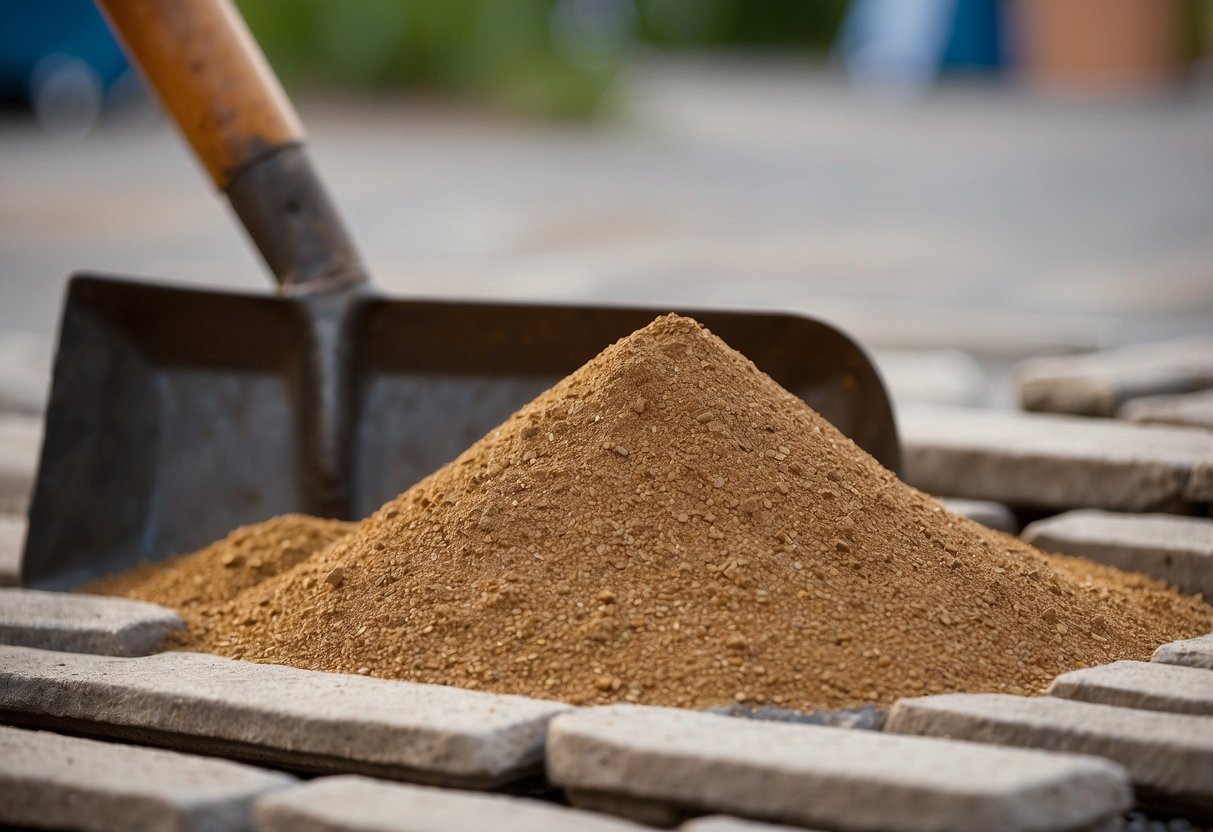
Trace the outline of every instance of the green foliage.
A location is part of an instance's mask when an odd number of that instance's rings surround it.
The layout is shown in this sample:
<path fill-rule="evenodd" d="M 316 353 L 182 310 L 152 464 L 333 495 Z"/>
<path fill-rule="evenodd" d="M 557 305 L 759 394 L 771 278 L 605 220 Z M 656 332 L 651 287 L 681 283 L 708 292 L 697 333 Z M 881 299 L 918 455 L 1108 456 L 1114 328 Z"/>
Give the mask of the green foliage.
<path fill-rule="evenodd" d="M 518 114 L 557 118 L 588 118 L 602 107 L 620 65 L 637 40 L 668 47 L 730 44 L 804 46 L 819 48 L 831 42 L 847 5 L 844 0 L 401 0 L 237 0 L 243 14 L 277 71 L 289 82 L 318 81 L 335 85 L 371 89 L 419 86 L 487 102 Z"/>

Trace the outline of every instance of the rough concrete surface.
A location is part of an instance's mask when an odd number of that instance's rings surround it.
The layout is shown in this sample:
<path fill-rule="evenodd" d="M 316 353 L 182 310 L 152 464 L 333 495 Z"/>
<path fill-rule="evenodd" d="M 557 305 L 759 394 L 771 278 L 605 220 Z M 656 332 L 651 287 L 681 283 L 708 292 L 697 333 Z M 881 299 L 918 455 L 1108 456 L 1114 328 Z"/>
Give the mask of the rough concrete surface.
<path fill-rule="evenodd" d="M 1051 414 L 1034 414 L 926 406 L 902 407 L 897 417 L 903 443 L 905 479 L 914 486 L 939 496 L 994 500 L 1010 505 L 1060 509 L 1090 507 L 1132 512 L 1183 509 L 1189 500 L 1202 499 L 1188 484 L 1201 465 L 1213 469 L 1213 434 L 1198 429 L 1133 425 L 1118 421 Z"/>
<path fill-rule="evenodd" d="M 183 628 L 184 624 L 176 612 L 151 603 L 121 598 L 71 593 L 9 588 L 0 590 L 0 644 L 82 653 L 93 653 L 114 656 L 140 656 L 159 650 L 173 631 Z"/>
<path fill-rule="evenodd" d="M 1121 812 L 1132 800 L 1122 768 L 1094 758 L 1033 753 L 1005 754 L 1008 749 L 843 729 L 742 720 L 670 708 L 611 706 L 572 712 L 556 717 L 550 730 L 547 759 L 549 779 L 567 789 L 575 804 L 580 794 L 615 797 L 619 802 L 657 802 L 695 814 L 720 813 L 797 825 L 895 832 L 935 830 L 1077 830 Z"/>
<path fill-rule="evenodd" d="M 1112 416 L 1126 400 L 1143 396 L 1189 392 L 1213 386 L 1213 338 L 1193 337 L 1156 343 L 1139 344 L 1079 355 L 1036 358 L 1023 363 L 1016 372 L 1020 402 L 1025 409 L 1094 416 Z"/>
<path fill-rule="evenodd" d="M 253 798 L 290 785 L 294 777 L 231 762 L 166 751 L 65 736 L 49 732 L 0 727 L 0 824 L 100 832 L 233 832 L 250 829 Z"/>
<path fill-rule="evenodd" d="M 892 708 L 886 730 L 896 733 L 946 737 L 979 742 L 1103 756 L 1124 766 L 1142 797 L 1182 810 L 1191 806 L 1203 812 L 1213 809 L 1213 718 L 1107 706 L 1052 697 L 1019 697 L 1002 694 L 945 694 L 901 700 Z"/>
<path fill-rule="evenodd" d="M 1092 510 L 1075 510 L 1029 524 L 1022 533 L 1024 540 L 1048 551 L 1081 556 L 1125 570 L 1144 573 L 1163 580 L 1190 594 L 1202 593 L 1206 599 L 1213 599 L 1213 519 L 1159 514 L 1130 514 Z"/>
<path fill-rule="evenodd" d="M 1020 404 L 1027 410 L 1039 410 L 1084 416 L 1113 416 L 1125 401 L 1149 395 L 1197 391 L 1213 386 L 1213 338 L 1191 337 L 1178 340 L 1139 344 L 1080 355 L 1056 355 L 1024 361 L 1015 372 Z"/>
<path fill-rule="evenodd" d="M 1213 633 L 1178 641 L 1162 645 L 1156 649 L 1151 659 L 1152 662 L 1166 663 L 1213 670 Z"/>
<path fill-rule="evenodd" d="M 255 810 L 257 832 L 383 832 L 564 832 L 642 832 L 646 828 L 626 821 L 531 799 L 390 783 L 357 776 L 323 777 L 294 790 L 271 794 L 258 801 Z"/>
<path fill-rule="evenodd" d="M 1156 424 L 1166 424 L 1201 428 L 1213 431 L 1213 389 L 1200 392 L 1167 396 L 1149 396 L 1130 400 L 1121 405 L 1117 412 L 1118 417 L 1132 422 Z"/>
<path fill-rule="evenodd" d="M 284 763 L 297 768 L 359 773 L 367 771 L 395 778 L 442 784 L 490 787 L 536 773 L 540 765 L 548 720 L 569 707 L 558 703 L 458 689 L 253 663 L 194 653 L 163 653 L 141 658 L 116 658 L 60 653 L 17 647 L 0 647 L 0 710 L 55 724 L 68 720 L 94 733 L 117 736 L 151 732 L 148 740 L 180 749 L 214 751 L 235 757 Z"/>
<path fill-rule="evenodd" d="M 1157 662 L 1120 661 L 1111 664 L 1080 669 L 1060 675 L 1051 684 L 1047 691 L 1049 695 L 1100 704 L 1206 716 L 1213 716 L 1213 671 Z"/>

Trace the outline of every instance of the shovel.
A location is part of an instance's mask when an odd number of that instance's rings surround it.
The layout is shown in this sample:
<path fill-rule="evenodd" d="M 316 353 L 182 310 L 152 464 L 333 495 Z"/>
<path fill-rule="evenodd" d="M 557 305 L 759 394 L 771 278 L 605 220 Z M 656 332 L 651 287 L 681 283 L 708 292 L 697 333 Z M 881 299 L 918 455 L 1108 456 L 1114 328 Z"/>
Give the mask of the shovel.
<path fill-rule="evenodd" d="M 99 575 L 203 546 L 242 524 L 287 512 L 360 518 L 451 459 L 522 405 L 606 347 L 669 309 L 583 307 L 389 299 L 375 292 L 355 247 L 309 160 L 299 120 L 230 0 L 101 0 L 100 5 L 264 257 L 279 286 L 274 296 L 211 291 L 82 273 L 69 280 L 22 570 L 28 586 L 67 588 Z M 860 347 L 830 325 L 795 315 L 680 309 L 709 327 L 894 471 L 900 455 L 890 405 L 879 376 Z"/>

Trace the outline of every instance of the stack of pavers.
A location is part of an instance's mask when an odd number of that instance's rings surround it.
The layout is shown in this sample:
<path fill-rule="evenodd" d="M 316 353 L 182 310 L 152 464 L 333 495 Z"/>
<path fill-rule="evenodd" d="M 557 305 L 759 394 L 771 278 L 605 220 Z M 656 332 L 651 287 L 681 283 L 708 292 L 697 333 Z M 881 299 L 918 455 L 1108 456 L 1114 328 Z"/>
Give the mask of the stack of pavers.
<path fill-rule="evenodd" d="M 855 831 L 1193 829 L 1213 818 L 1213 635 L 1160 646 L 1150 662 L 1122 662 L 1063 674 L 1042 697 L 950 693 L 899 701 L 880 730 L 863 730 L 640 706 L 585 707 L 453 688 L 325 673 L 161 650 L 181 621 L 171 610 L 123 599 L 2 589 L 0 604 L 0 824 L 71 829 L 260 830 L 637 830 L 658 826 L 701 832 L 790 828 Z M 1213 345 L 1199 342 L 1176 347 L 1044 360 L 1025 366 L 1018 378 L 1024 407 L 1050 414 L 902 407 L 910 482 L 945 497 L 987 501 L 952 504 L 1004 526 L 1036 516 L 1023 535 L 1044 548 L 1090 556 L 1166 579 L 1189 592 L 1209 592 L 1213 574 L 1213 420 L 1209 395 L 1191 392 L 1213 384 Z M 24 503 L 37 446 L 37 415 L 11 410 L 0 418 L 0 577 L 15 584 Z"/>

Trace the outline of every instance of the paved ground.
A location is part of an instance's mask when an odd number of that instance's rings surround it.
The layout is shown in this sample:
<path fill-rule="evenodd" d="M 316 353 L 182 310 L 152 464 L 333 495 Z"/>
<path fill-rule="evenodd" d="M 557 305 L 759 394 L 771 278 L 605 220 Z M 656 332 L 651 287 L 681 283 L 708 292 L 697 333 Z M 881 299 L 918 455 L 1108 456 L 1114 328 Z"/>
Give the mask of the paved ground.
<path fill-rule="evenodd" d="M 880 353 L 897 397 L 989 404 L 988 380 L 1000 380 L 1007 405 L 1006 367 L 1025 355 L 1203 331 L 1213 324 L 1213 103 L 1198 97 L 1069 106 L 1010 91 L 950 88 L 913 107 L 892 108 L 853 98 L 837 81 L 792 66 L 652 65 L 628 84 L 618 120 L 592 129 L 512 124 L 414 102 L 306 100 L 319 156 L 382 284 L 401 293 L 791 306 L 839 321 L 872 347 L 957 347 L 962 353 Z M 252 823 L 270 832 L 308 821 L 346 830 L 385 817 L 425 832 L 488 817 L 494 829 L 598 824 L 605 830 L 631 826 L 550 803 L 325 777 L 293 789 L 288 778 L 239 765 L 122 744 L 131 733 L 177 750 L 226 754 L 298 769 L 487 788 L 546 772 L 575 806 L 676 821 L 689 811 L 905 831 L 958 827 L 1082 829 L 1115 817 L 1130 804 L 1130 783 L 1169 812 L 1213 813 L 1212 634 L 1160 647 L 1153 663 L 1125 662 L 1064 674 L 1042 698 L 972 694 L 902 700 L 884 733 L 792 726 L 663 709 L 611 708 L 564 713 L 556 703 L 155 651 L 176 616 L 117 600 L 0 589 L 0 722 L 79 730 L 120 741 L 107 743 L 0 727 L 0 797 L 0 822 L 59 826 Z M 78 145 L 59 144 L 16 122 L 0 126 L 0 367 L 0 513 L 0 583 L 15 578 L 44 377 L 36 354 L 49 349 L 65 273 L 80 266 L 249 288 L 266 286 L 253 255 L 166 125 L 113 125 Z M 1033 506 L 1207 511 L 1213 482 L 1210 433 L 1077 417 L 953 410 L 924 421 L 903 410 L 902 434 L 911 463 L 944 459 L 935 492 Z M 1210 519 L 1084 512 L 1049 519 L 1059 551 L 1108 551 L 1112 534 L 1137 568 L 1174 581 L 1173 560 L 1206 581 Z M 1142 383 L 1139 357 L 1053 359 L 1059 402 L 1093 386 L 1144 395 L 1204 385 L 1207 360 Z M 1015 528 L 1018 520 L 999 504 L 953 503 L 953 508 Z M 111 772 L 155 769 L 133 792 Z M 824 729 L 832 732 L 824 758 L 800 752 Z M 889 807 L 863 796 L 893 792 L 915 808 Z M 1161 830 L 1164 825 L 1132 812 L 1125 829 Z M 972 781 L 962 796 L 953 791 L 956 770 Z M 774 784 L 759 800 L 746 783 Z"/>
<path fill-rule="evenodd" d="M 1007 359 L 1044 349 L 1193 332 L 1213 324 L 1213 113 L 1207 94 L 1140 101 L 1065 103 L 1011 90 L 964 87 L 945 88 L 917 105 L 900 107 L 859 99 L 831 76 L 804 66 L 687 63 L 647 67 L 623 87 L 617 119 L 592 128 L 558 128 L 506 122 L 414 101 L 305 99 L 302 108 L 320 161 L 380 281 L 392 291 L 434 295 L 615 299 L 797 307 L 837 320 L 874 346 L 957 346 Z M 50 342 L 65 274 L 80 267 L 234 286 L 265 286 L 258 262 L 172 131 L 164 123 L 113 125 L 76 144 L 57 143 L 23 122 L 0 123 L 0 330 L 31 330 Z"/>

